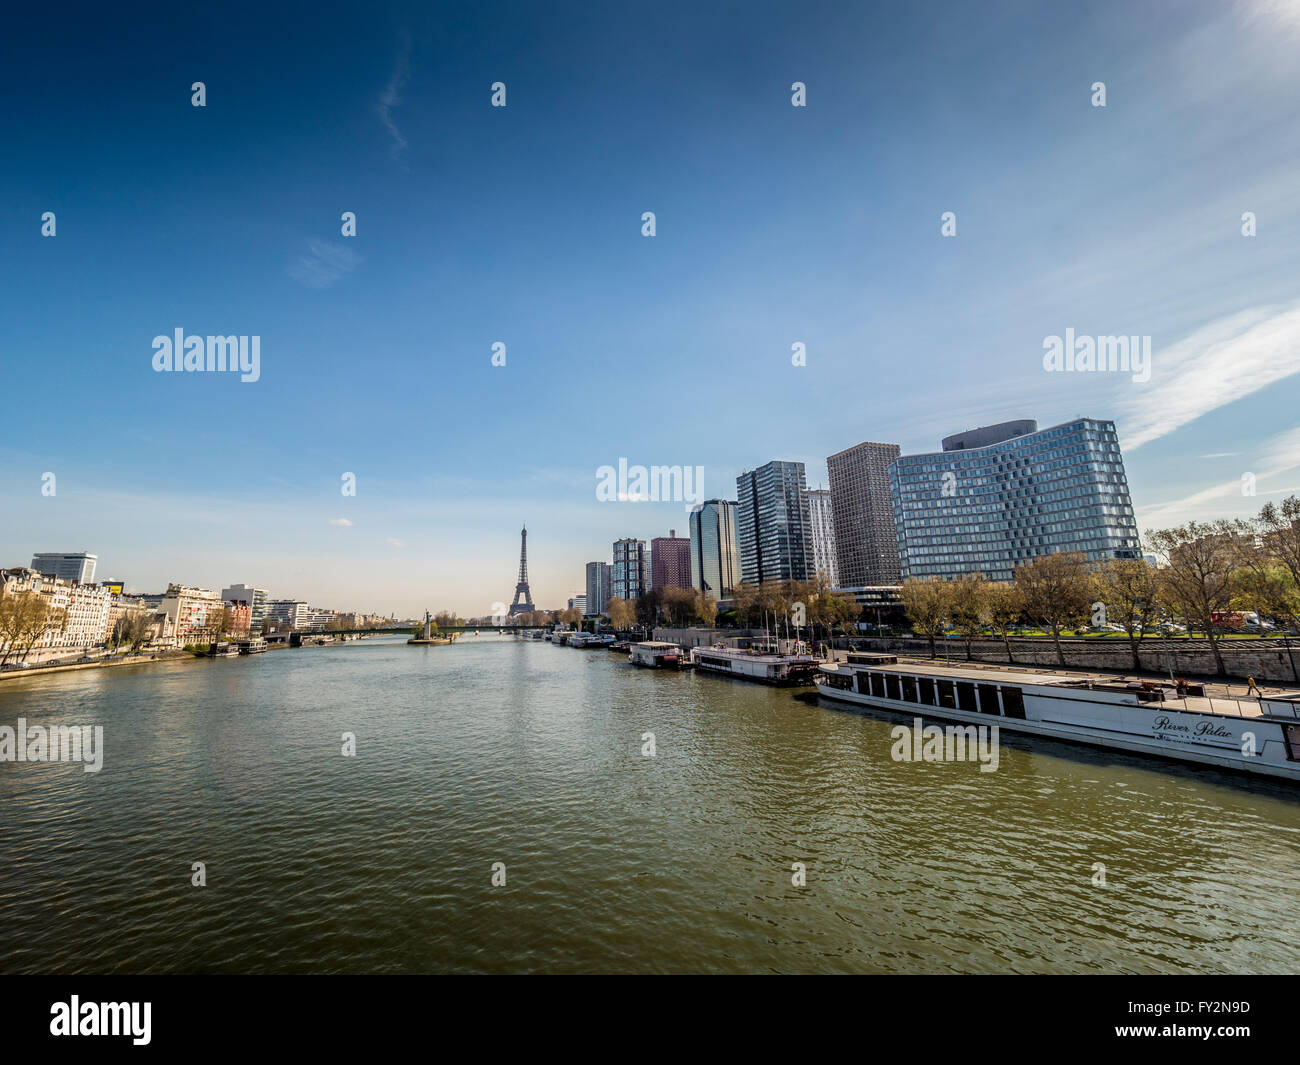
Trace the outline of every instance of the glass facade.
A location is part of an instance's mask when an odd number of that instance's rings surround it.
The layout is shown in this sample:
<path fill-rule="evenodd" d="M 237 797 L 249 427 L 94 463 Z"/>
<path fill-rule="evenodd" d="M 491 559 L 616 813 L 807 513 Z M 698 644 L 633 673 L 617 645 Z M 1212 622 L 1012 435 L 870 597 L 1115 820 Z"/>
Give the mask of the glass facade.
<path fill-rule="evenodd" d="M 801 462 L 772 461 L 755 470 L 742 473 L 737 479 L 737 537 L 743 582 L 756 585 L 769 580 L 806 580 L 809 576 L 812 548 L 804 466 Z"/>
<path fill-rule="evenodd" d="M 991 580 L 1011 580 L 1015 567 L 1037 556 L 1063 551 L 1080 552 L 1094 562 L 1113 557 L 1140 559 L 1140 543 L 1113 421 L 1081 419 L 979 447 L 900 457 L 890 469 L 890 486 L 902 577 L 948 577 L 978 571 Z"/>
<path fill-rule="evenodd" d="M 708 500 L 690 514 L 690 557 L 691 583 L 694 588 L 719 600 L 730 599 L 739 580 L 738 553 L 736 539 L 736 513 L 737 505 L 734 501 Z"/>

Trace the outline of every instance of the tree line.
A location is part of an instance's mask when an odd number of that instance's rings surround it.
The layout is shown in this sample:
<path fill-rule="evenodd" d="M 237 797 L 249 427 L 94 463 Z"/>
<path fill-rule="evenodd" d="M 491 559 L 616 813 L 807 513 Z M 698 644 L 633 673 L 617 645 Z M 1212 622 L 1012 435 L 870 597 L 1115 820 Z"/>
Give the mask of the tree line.
<path fill-rule="evenodd" d="M 1218 674 L 1227 673 L 1220 644 L 1225 629 L 1217 615 L 1248 609 L 1273 618 L 1287 631 L 1300 630 L 1300 498 L 1293 497 L 1264 506 L 1256 518 L 1187 523 L 1178 527 L 1146 532 L 1146 543 L 1161 560 L 1156 568 L 1141 560 L 1113 559 L 1091 564 L 1082 554 L 1065 552 L 1041 556 L 1016 567 L 1011 582 L 991 582 L 978 572 L 951 579 L 908 579 L 902 585 L 901 598 L 914 632 L 928 639 L 932 658 L 938 641 L 952 628 L 963 638 L 968 659 L 973 638 L 990 631 L 1003 640 L 1008 660 L 1014 663 L 1009 635 L 1027 623 L 1040 624 L 1052 637 L 1060 665 L 1066 665 L 1060 635 L 1086 625 L 1117 625 L 1127 636 L 1134 669 L 1140 669 L 1140 641 L 1165 617 L 1182 618 L 1190 628 L 1207 636 Z M 1300 675 L 1293 656 L 1290 664 L 1298 682 Z"/>

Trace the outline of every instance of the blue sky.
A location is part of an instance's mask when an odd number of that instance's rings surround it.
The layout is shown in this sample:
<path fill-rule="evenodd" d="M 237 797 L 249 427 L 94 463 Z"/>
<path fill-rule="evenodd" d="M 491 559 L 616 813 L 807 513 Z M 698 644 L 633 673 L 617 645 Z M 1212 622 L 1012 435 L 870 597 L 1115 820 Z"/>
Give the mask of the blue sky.
<path fill-rule="evenodd" d="M 2 364 L 6 401 L 0 423 L 0 565 L 26 564 L 33 550 L 92 550 L 104 576 L 152 591 L 172 580 L 215 587 L 242 580 L 323 606 L 413 613 L 427 606 L 480 615 L 513 592 L 520 523 L 528 522 L 534 599 L 551 607 L 581 588 L 583 562 L 608 557 L 611 539 L 685 531 L 683 505 L 596 502 L 596 467 L 618 463 L 704 466 L 706 495 L 732 497 L 736 473 L 776 457 L 806 461 L 811 484 L 825 483 L 825 456 L 867 438 L 932 451 L 942 436 L 979 424 L 1030 416 L 1045 426 L 1084 414 L 1118 421 L 1141 527 L 1245 512 L 1300 486 L 1300 122 L 1300 11 L 1295 3 L 1185 4 L 572 4 L 251 6 L 16 20 L 0 46 Z M 261 379 L 153 372 L 151 339 L 180 327 L 190 333 L 260 335 Z M 1152 336 L 1152 379 L 1043 372 L 1043 339 L 1066 332 Z M 357 237 L 340 236 L 341 212 L 357 212 Z M 807 108 L 790 106 L 792 82 L 807 83 Z M 41 212 L 56 212 L 57 237 L 40 236 Z M 942 212 L 956 212 L 957 236 L 940 237 Z M 489 106 L 494 81 L 507 84 L 507 107 Z M 190 106 L 192 82 L 206 83 L 207 107 Z M 641 236 L 641 212 L 656 212 L 657 235 Z M 1258 236 L 1241 236 L 1242 212 L 1256 213 Z M 1106 83 L 1107 107 L 1090 105 L 1093 82 Z M 356 473 L 357 496 L 341 496 L 342 473 Z M 806 344 L 807 366 L 791 366 L 792 343 Z M 490 364 L 495 341 L 508 345 L 505 367 Z M 41 495 L 42 473 L 56 473 L 56 496 Z M 1257 474 L 1255 498 L 1240 493 L 1246 472 Z"/>

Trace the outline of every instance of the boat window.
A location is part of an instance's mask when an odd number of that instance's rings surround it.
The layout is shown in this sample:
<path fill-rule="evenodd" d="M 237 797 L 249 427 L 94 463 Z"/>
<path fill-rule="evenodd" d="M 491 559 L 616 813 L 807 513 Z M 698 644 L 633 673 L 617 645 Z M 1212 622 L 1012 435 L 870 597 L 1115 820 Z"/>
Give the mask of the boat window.
<path fill-rule="evenodd" d="M 914 703 L 918 701 L 916 678 L 909 676 L 905 676 L 901 678 L 903 700 Z"/>
<path fill-rule="evenodd" d="M 997 686 L 989 684 L 979 684 L 978 689 L 980 711 L 985 714 L 1000 715 L 1000 710 Z"/>
<path fill-rule="evenodd" d="M 900 701 L 900 691 L 899 676 L 892 674 L 885 675 L 886 689 L 886 697 L 891 700 Z"/>
<path fill-rule="evenodd" d="M 876 697 L 885 698 L 885 688 L 884 675 L 874 672 L 871 675 L 871 694 Z"/>
<path fill-rule="evenodd" d="M 958 701 L 958 708 L 970 712 L 976 712 L 975 685 L 970 682 L 958 681 L 956 685 Z"/>
<path fill-rule="evenodd" d="M 953 681 L 940 679 L 936 682 L 938 691 L 938 705 L 942 707 L 951 708 L 956 708 Z"/>
<path fill-rule="evenodd" d="M 933 679 L 927 677 L 918 679 L 919 689 L 919 698 L 920 702 L 926 705 L 935 705 L 935 683 Z"/>
<path fill-rule="evenodd" d="M 1025 716 L 1024 704 L 1022 690 L 1017 687 L 1003 686 L 1001 690 L 1005 716 L 1023 720 Z"/>
<path fill-rule="evenodd" d="M 1283 728 L 1286 741 L 1286 748 L 1288 760 L 1293 761 L 1300 761 L 1300 724 L 1285 724 Z"/>

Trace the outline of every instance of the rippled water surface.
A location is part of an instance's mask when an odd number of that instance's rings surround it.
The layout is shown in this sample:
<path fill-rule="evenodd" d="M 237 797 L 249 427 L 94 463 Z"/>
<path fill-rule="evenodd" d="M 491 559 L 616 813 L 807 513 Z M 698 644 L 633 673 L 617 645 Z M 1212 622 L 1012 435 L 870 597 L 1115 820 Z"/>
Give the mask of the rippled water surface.
<path fill-rule="evenodd" d="M 387 639 L 221 660 L 90 671 L 0 683 L 0 723 L 103 725 L 106 763 L 97 775 L 69 765 L 0 763 L 0 970 L 7 972 L 160 972 L 725 971 L 790 972 L 1300 972 L 1296 895 L 1300 861 L 1300 790 L 1063 746 L 1004 740 L 999 771 L 982 775 L 972 763 L 896 763 L 890 757 L 892 720 L 718 677 L 633 670 L 624 655 L 479 636 L 448 647 L 418 648 Z M 356 733 L 358 756 L 341 756 L 341 733 Z M 194 861 L 206 862 L 208 886 L 190 886 Z M 641 734 L 654 732 L 657 757 L 641 757 Z M 806 863 L 807 887 L 792 885 L 792 862 Z M 490 884 L 495 862 L 506 864 L 506 886 Z M 1105 863 L 1105 887 L 1093 885 L 1096 862 Z"/>

